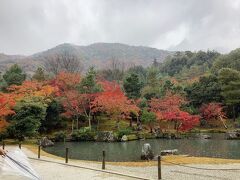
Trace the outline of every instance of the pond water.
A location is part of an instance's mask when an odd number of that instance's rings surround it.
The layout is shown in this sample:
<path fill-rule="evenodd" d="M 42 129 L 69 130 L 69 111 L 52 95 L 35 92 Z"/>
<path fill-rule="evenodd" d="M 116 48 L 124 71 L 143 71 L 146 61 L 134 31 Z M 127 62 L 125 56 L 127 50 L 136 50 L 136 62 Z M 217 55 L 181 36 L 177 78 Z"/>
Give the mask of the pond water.
<path fill-rule="evenodd" d="M 102 157 L 102 151 L 105 150 L 106 152 L 106 161 L 139 161 L 141 154 L 141 150 L 144 143 L 149 143 L 157 156 L 162 150 L 171 149 L 178 149 L 180 154 L 203 157 L 214 157 L 232 159 L 240 159 L 240 140 L 226 140 L 223 134 L 211 134 L 212 139 L 208 139 L 194 138 L 174 140 L 160 139 L 153 139 L 141 140 L 125 142 L 115 142 L 111 143 L 103 142 L 76 142 L 56 143 L 55 146 L 46 148 L 44 149 L 45 151 L 55 155 L 65 157 L 65 148 L 68 147 L 69 149 L 69 157 L 75 159 L 88 160 L 101 161 Z"/>

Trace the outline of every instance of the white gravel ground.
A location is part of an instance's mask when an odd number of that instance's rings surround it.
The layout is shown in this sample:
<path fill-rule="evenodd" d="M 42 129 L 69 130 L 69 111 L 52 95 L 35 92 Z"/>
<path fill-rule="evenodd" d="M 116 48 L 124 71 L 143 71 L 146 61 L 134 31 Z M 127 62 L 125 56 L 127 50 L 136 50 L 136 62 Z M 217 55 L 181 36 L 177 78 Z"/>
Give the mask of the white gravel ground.
<path fill-rule="evenodd" d="M 47 157 L 42 156 L 41 158 L 42 160 L 53 161 L 51 162 L 41 161 L 34 159 L 30 159 L 30 162 L 34 168 L 39 174 L 43 180 L 75 180 L 79 179 L 88 180 L 88 179 L 95 180 L 105 179 L 109 180 L 134 179 L 138 178 L 132 178 L 104 172 L 92 170 L 81 168 L 73 167 L 57 163 L 64 163 L 64 160 L 55 159 Z M 240 168 L 240 164 L 218 164 L 216 165 L 202 164 L 200 165 L 188 165 L 191 166 L 204 168 L 225 169 L 239 169 L 239 170 L 224 171 L 218 170 L 200 170 L 183 167 L 172 165 L 162 165 L 162 179 L 173 180 L 214 180 L 218 179 L 223 180 L 236 180 L 240 179 Z M 140 177 L 148 179 L 157 179 L 157 167 L 152 166 L 142 167 L 129 167 L 110 165 L 106 164 L 106 170 Z M 92 163 L 81 161 L 73 161 L 69 160 L 69 165 L 74 165 L 96 169 L 101 171 L 101 164 L 93 162 Z M 0 180 L 16 180 L 27 179 L 23 177 L 17 177 L 13 175 L 5 175 L 0 170 Z M 25 148 L 23 148 L 24 153 L 29 157 L 36 158 L 36 154 L 33 153 Z M 16 147 L 8 147 L 9 151 L 10 150 Z M 0 166 L 1 164 L 2 158 L 0 158 Z"/>

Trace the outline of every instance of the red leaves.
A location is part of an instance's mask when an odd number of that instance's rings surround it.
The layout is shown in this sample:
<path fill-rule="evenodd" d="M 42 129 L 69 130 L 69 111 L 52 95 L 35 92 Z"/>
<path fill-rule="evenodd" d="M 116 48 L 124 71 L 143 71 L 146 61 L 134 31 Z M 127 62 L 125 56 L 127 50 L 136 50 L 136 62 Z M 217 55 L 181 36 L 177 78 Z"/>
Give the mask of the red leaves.
<path fill-rule="evenodd" d="M 27 96 L 38 96 L 47 97 L 53 94 L 57 89 L 49 85 L 45 82 L 29 81 L 25 81 L 21 84 L 23 85 L 13 85 L 8 88 L 8 89 L 11 93 L 11 96 L 14 96 L 15 100 L 17 100 Z"/>
<path fill-rule="evenodd" d="M 186 131 L 193 128 L 193 127 L 199 123 L 199 116 L 188 114 L 190 113 L 182 111 L 178 111 L 176 112 L 168 112 L 164 113 L 163 118 L 170 121 L 176 121 L 180 124 L 175 128 L 178 130 Z"/>
<path fill-rule="evenodd" d="M 199 116 L 195 116 L 181 110 L 180 107 L 183 104 L 187 102 L 180 96 L 178 95 L 167 94 L 164 98 L 160 99 L 154 99 L 156 98 L 151 99 L 150 104 L 149 102 L 151 111 L 156 113 L 158 120 L 164 120 L 176 122 L 178 124 L 176 127 L 177 130 L 181 130 L 184 131 L 188 130 L 192 128 L 199 123 Z"/>
<path fill-rule="evenodd" d="M 16 113 L 11 109 L 15 106 L 16 103 L 14 99 L 10 94 L 6 94 L 0 93 L 0 117 L 2 117 Z"/>
<path fill-rule="evenodd" d="M 130 114 L 130 112 L 132 112 L 138 114 L 139 110 L 139 108 L 125 96 L 119 85 L 115 83 L 111 82 L 103 81 L 105 82 L 100 82 L 104 91 L 98 94 L 98 95 L 95 99 L 91 104 L 92 106 L 93 112 L 104 112 L 110 115 L 120 116 L 121 115 L 126 116 Z"/>
<path fill-rule="evenodd" d="M 50 85 L 51 85 L 58 88 L 58 90 L 59 90 L 57 95 L 61 95 L 63 92 L 64 91 L 75 89 L 76 89 L 76 87 L 80 82 L 81 79 L 80 74 L 76 73 L 60 72 L 51 82 L 50 80 Z"/>
<path fill-rule="evenodd" d="M 150 104 L 151 110 L 154 112 L 159 112 L 174 111 L 178 111 L 180 106 L 187 102 L 180 96 L 175 94 L 173 95 L 168 93 L 165 97 L 161 99 L 157 99 L 155 98 L 151 99 Z"/>
<path fill-rule="evenodd" d="M 223 112 L 223 108 L 221 104 L 219 103 L 210 103 L 208 104 L 203 104 L 200 109 L 201 115 L 202 117 L 208 121 L 212 120 L 213 119 L 223 118 L 225 117 L 225 113 Z"/>

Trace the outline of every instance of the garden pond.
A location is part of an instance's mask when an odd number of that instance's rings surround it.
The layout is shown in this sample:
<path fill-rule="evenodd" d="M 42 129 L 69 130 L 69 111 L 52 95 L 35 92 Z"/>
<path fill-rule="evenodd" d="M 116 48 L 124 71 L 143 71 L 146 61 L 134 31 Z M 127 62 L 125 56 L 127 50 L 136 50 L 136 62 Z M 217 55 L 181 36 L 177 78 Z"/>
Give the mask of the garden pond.
<path fill-rule="evenodd" d="M 104 142 L 57 142 L 54 146 L 50 147 L 44 148 L 44 151 L 58 156 L 65 157 L 65 150 L 67 146 L 69 149 L 69 157 L 73 159 L 99 161 L 101 161 L 102 157 L 102 151 L 105 150 L 106 152 L 106 161 L 114 161 L 118 162 L 127 161 L 140 161 L 140 158 L 143 144 L 148 143 L 150 144 L 155 155 L 159 155 L 162 150 L 178 149 L 178 154 L 200 157 L 210 157 L 232 159 L 240 159 L 240 140 L 226 140 L 224 133 L 213 133 L 209 135 L 213 138 L 207 139 L 200 138 L 198 134 L 196 134 L 190 138 L 182 139 L 152 139 L 140 140 L 124 142 L 110 142 L 112 143 Z"/>

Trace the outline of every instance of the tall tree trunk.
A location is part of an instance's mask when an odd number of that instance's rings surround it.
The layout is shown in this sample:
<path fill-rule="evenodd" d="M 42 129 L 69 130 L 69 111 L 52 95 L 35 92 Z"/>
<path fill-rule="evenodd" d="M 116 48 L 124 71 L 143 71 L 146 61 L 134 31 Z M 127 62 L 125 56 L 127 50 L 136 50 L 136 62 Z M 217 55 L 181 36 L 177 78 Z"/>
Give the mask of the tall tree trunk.
<path fill-rule="evenodd" d="M 74 119 L 72 119 L 72 132 L 73 134 L 74 126 Z"/>
<path fill-rule="evenodd" d="M 221 116 L 219 116 L 220 119 L 226 130 L 228 128 Z"/>
<path fill-rule="evenodd" d="M 138 132 L 140 129 L 140 125 L 139 116 L 137 116 L 137 128 Z"/>
<path fill-rule="evenodd" d="M 99 129 L 99 116 L 97 119 L 97 132 Z"/>
<path fill-rule="evenodd" d="M 132 117 L 131 117 L 129 126 L 132 127 Z"/>
<path fill-rule="evenodd" d="M 234 104 L 232 108 L 233 114 L 233 120 L 235 123 L 236 119 L 235 108 Z"/>
<path fill-rule="evenodd" d="M 89 127 L 91 131 L 91 115 L 89 113 L 88 117 Z"/>
<path fill-rule="evenodd" d="M 77 115 L 76 119 L 77 127 L 77 131 L 79 128 L 79 117 Z"/>
<path fill-rule="evenodd" d="M 177 121 L 174 121 L 174 129 L 177 130 Z"/>

